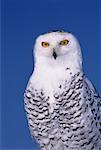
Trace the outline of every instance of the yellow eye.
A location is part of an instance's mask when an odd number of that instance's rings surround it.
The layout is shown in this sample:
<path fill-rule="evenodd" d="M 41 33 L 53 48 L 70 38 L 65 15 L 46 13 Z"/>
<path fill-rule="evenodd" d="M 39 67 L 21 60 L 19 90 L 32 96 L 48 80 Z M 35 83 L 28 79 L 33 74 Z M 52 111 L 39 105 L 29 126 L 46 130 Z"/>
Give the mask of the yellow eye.
<path fill-rule="evenodd" d="M 41 43 L 44 48 L 45 46 L 45 48 L 49 46 L 49 43 L 47 42 L 43 42 Z"/>
<path fill-rule="evenodd" d="M 60 40 L 60 45 L 63 45 L 64 46 L 68 44 L 70 42 L 67 40 L 62 40 L 61 42 Z"/>

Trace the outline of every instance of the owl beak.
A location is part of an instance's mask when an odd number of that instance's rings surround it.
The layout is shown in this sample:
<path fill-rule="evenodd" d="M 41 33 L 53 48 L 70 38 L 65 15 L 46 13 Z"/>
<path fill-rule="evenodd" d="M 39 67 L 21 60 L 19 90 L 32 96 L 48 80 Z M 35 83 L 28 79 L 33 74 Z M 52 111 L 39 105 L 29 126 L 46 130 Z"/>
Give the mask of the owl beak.
<path fill-rule="evenodd" d="M 55 60 L 57 58 L 57 54 L 55 50 L 55 48 L 53 48 L 53 56 Z"/>
<path fill-rule="evenodd" d="M 57 58 L 57 54 L 54 50 L 53 52 L 53 56 L 55 60 Z"/>

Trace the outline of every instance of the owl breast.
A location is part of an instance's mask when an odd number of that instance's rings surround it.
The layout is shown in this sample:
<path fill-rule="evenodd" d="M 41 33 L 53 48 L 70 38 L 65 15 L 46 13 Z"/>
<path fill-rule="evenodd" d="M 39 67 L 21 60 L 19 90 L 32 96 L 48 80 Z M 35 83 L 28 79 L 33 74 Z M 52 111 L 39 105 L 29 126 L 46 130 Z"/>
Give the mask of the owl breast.
<path fill-rule="evenodd" d="M 96 148 L 100 140 L 100 136 L 93 119 L 93 117 L 90 112 L 90 110 L 88 104 L 83 97 L 82 93 L 84 89 L 84 85 L 82 77 L 80 77 L 75 80 L 73 78 L 69 87 L 65 86 L 67 85 L 67 81 L 66 81 L 60 86 L 58 90 L 61 89 L 62 92 L 55 92 L 54 90 L 53 94 L 54 100 L 52 104 L 50 103 L 51 95 L 47 95 L 45 91 L 41 89 L 39 90 L 34 89 L 33 93 L 35 94 L 31 96 L 30 97 L 29 101 L 25 102 L 26 108 L 26 110 L 28 114 L 29 124 L 32 131 L 32 134 L 38 141 L 40 144 L 40 141 L 47 145 L 51 143 L 50 145 L 55 145 L 52 147 L 56 147 L 58 145 L 55 143 L 59 143 L 63 144 L 66 149 L 79 149 L 83 150 L 85 149 L 90 150 Z M 86 98 L 87 100 L 88 98 L 88 94 Z"/>

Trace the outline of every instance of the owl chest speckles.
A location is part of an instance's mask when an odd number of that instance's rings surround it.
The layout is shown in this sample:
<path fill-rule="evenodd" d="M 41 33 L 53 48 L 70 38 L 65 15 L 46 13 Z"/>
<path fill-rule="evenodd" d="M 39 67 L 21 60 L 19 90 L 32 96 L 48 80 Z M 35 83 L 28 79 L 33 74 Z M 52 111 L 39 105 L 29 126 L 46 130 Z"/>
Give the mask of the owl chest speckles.
<path fill-rule="evenodd" d="M 44 90 L 38 90 L 34 89 L 33 95 L 29 88 L 29 90 L 26 93 L 27 100 L 25 102 L 25 106 L 29 123 L 29 125 L 31 129 L 31 134 L 36 138 L 38 142 L 44 140 L 44 138 L 47 145 L 52 140 L 56 142 L 57 141 L 61 141 L 67 149 L 79 149 L 84 150 L 82 149 L 89 148 L 86 150 L 89 150 L 94 149 L 99 141 L 99 134 L 95 134 L 99 131 L 96 128 L 96 124 L 92 115 L 90 111 L 89 106 L 91 102 L 88 102 L 89 97 L 91 97 L 90 92 L 88 95 L 82 94 L 82 90 L 84 90 L 84 85 L 83 76 L 79 76 L 79 73 L 72 77 L 71 83 L 69 87 L 67 85 L 67 81 L 63 82 L 65 83 L 59 86 L 62 92 L 55 92 L 53 93 L 54 101 L 55 102 L 51 103 L 49 101 L 51 95 L 47 96 Z M 57 143 L 52 142 L 53 145 Z"/>

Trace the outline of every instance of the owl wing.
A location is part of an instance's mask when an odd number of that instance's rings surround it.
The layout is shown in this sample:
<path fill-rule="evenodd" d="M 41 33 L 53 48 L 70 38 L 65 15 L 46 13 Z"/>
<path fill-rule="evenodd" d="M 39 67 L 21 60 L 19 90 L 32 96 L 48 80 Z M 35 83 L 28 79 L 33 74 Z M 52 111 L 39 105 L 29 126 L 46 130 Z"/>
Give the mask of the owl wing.
<path fill-rule="evenodd" d="M 27 117 L 29 127 L 31 135 L 32 135 L 32 138 L 36 139 L 36 141 L 40 144 L 41 148 L 49 145 L 49 139 L 45 137 L 47 137 L 47 131 L 48 129 L 47 124 L 49 121 L 49 117 L 48 119 L 49 113 L 48 106 L 49 104 L 47 102 L 49 98 L 50 97 L 46 96 L 46 92 L 45 94 L 41 88 L 40 90 L 35 88 L 34 86 L 34 89 L 31 85 L 31 83 L 28 83 L 28 85 L 25 91 L 24 96 L 24 105 Z"/>
<path fill-rule="evenodd" d="M 86 78 L 85 79 L 85 84 L 87 91 L 86 92 L 89 96 L 88 100 L 90 105 L 91 111 L 94 117 L 95 123 L 96 121 L 96 126 L 98 127 L 100 134 L 101 132 L 101 98 L 97 92 L 97 91 L 93 84 Z"/>
<path fill-rule="evenodd" d="M 36 137 L 36 139 L 38 135 L 37 134 L 37 127 L 38 123 L 33 123 L 35 119 L 38 115 L 38 112 L 34 110 L 38 109 L 37 108 L 35 104 L 35 101 L 37 101 L 36 91 L 33 91 L 33 88 L 32 88 L 30 83 L 28 83 L 27 87 L 24 94 L 24 106 L 26 113 L 27 118 L 30 131 L 30 132 L 32 136 L 32 137 Z"/>

